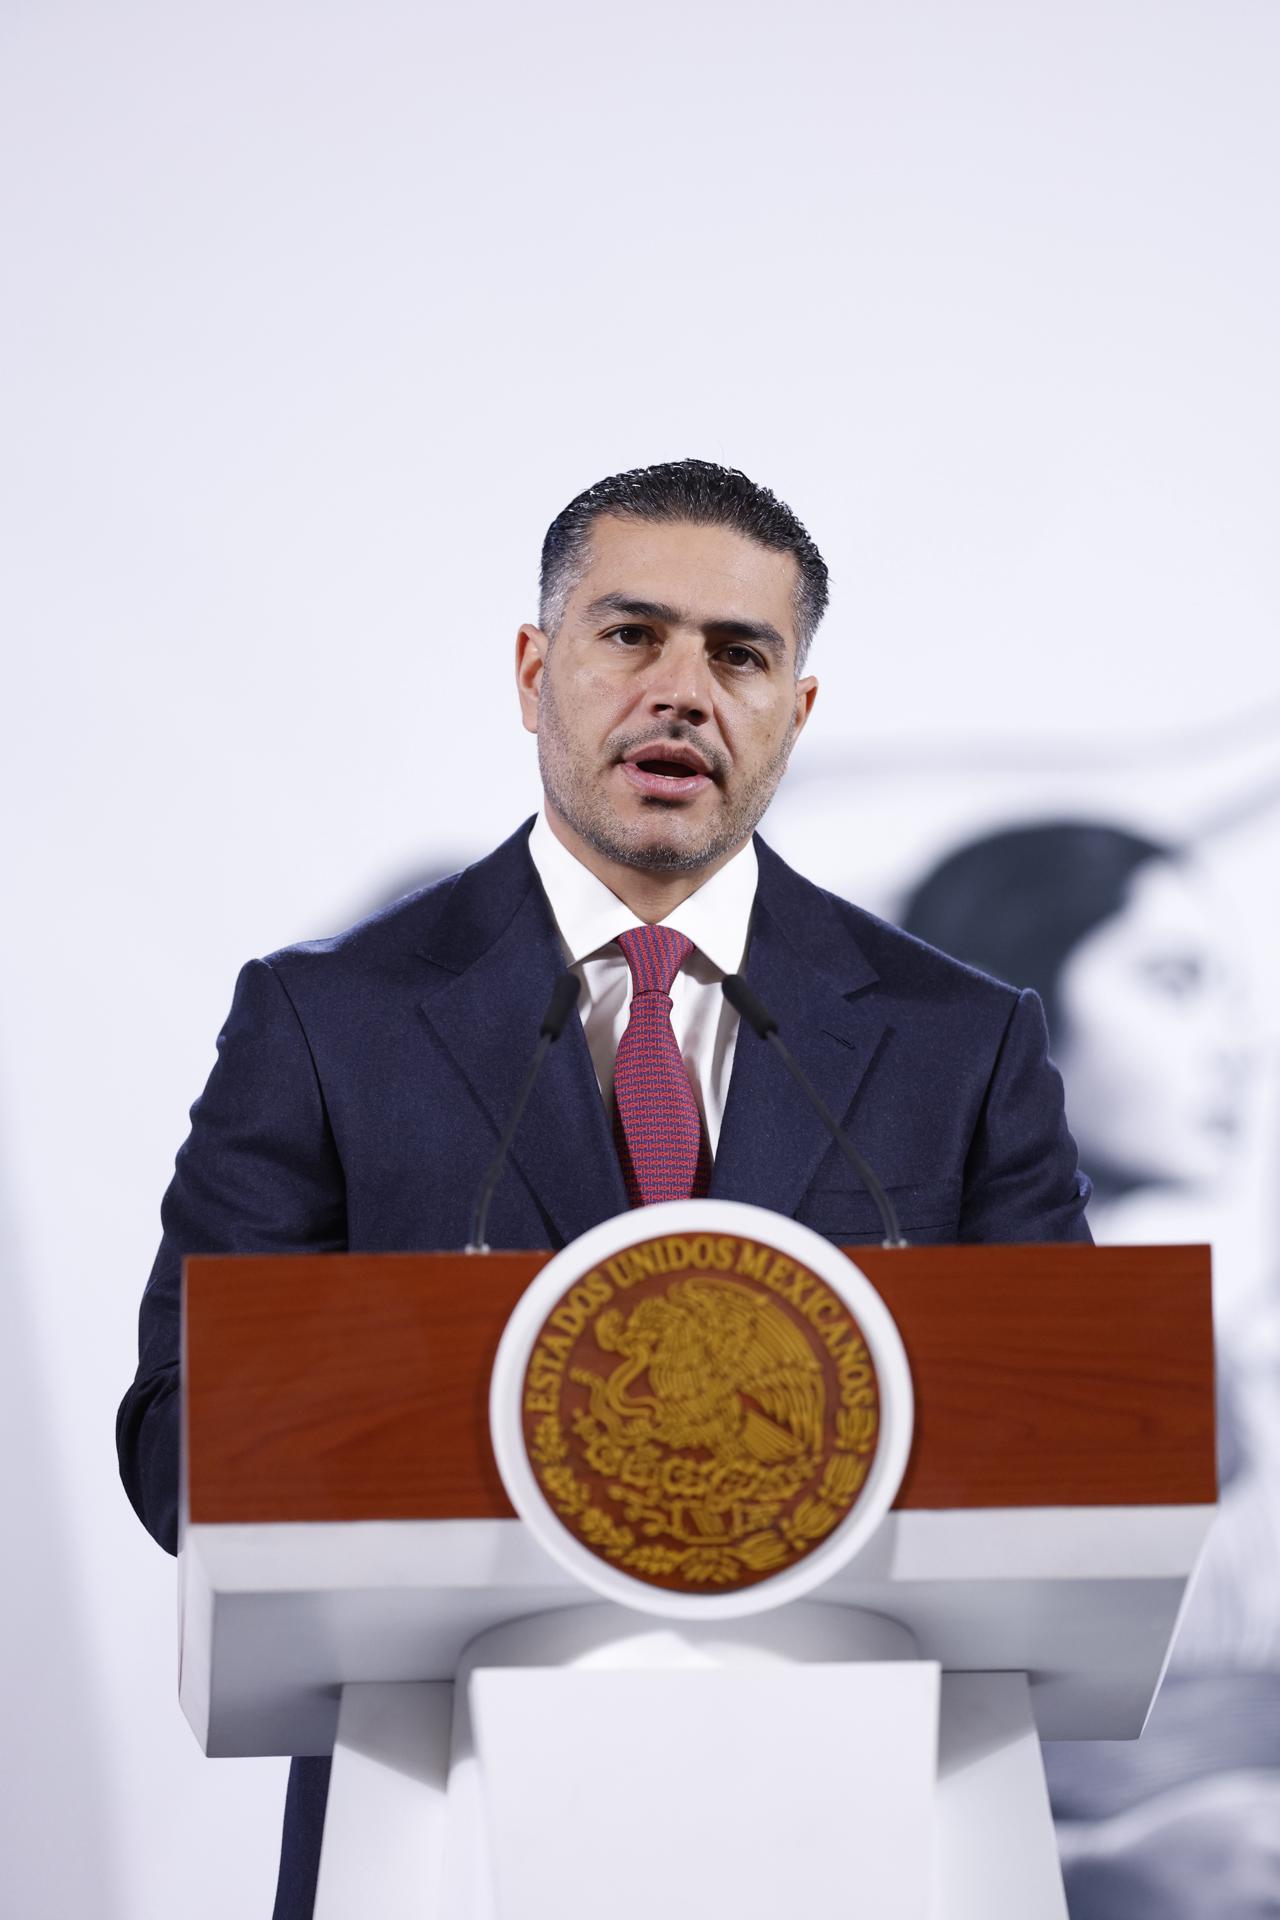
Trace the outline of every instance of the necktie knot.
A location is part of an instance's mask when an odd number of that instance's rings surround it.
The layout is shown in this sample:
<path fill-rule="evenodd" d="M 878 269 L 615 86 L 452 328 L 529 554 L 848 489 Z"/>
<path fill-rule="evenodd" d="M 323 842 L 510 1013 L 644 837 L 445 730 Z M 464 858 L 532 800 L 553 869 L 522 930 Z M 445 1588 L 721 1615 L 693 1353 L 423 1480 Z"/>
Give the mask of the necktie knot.
<path fill-rule="evenodd" d="M 668 927 L 657 925 L 643 925 L 618 935 L 618 942 L 628 963 L 632 979 L 633 994 L 652 992 L 669 995 L 677 972 L 693 950 L 693 944 L 687 937 Z"/>

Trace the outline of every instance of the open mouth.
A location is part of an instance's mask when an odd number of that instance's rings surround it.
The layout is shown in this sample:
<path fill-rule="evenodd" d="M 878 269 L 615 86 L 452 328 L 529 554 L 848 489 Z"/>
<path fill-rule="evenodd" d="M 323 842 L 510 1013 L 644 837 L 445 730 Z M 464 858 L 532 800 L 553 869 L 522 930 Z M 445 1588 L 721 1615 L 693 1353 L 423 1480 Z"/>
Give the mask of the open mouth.
<path fill-rule="evenodd" d="M 712 784 L 699 759 L 658 751 L 645 751 L 620 763 L 622 773 L 634 790 L 647 798 L 680 801 L 693 797 Z"/>
<path fill-rule="evenodd" d="M 699 770 L 682 761 L 657 757 L 648 757 L 632 763 L 639 767 L 641 771 L 658 776 L 673 779 L 682 779 Z"/>

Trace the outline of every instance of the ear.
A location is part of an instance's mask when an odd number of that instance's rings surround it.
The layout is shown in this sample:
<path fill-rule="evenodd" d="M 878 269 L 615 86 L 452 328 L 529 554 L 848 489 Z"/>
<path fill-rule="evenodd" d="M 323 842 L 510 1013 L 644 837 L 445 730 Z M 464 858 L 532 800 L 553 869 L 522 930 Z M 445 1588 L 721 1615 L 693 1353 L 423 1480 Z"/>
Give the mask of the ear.
<path fill-rule="evenodd" d="M 538 703 L 543 672 L 550 645 L 548 637 L 536 626 L 526 622 L 518 631 L 516 643 L 516 682 L 520 702 L 522 722 L 527 731 L 535 734 L 538 730 Z"/>
<path fill-rule="evenodd" d="M 795 683 L 795 703 L 793 721 L 793 744 L 808 721 L 818 690 L 818 682 L 815 676 L 806 676 Z"/>

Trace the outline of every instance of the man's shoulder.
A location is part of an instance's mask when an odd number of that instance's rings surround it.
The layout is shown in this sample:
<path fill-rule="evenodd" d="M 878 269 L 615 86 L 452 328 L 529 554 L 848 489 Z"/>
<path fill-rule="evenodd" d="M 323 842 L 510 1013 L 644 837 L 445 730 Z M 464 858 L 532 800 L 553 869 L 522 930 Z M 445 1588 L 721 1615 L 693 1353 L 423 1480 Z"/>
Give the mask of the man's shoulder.
<path fill-rule="evenodd" d="M 419 970 L 424 959 L 450 969 L 469 947 L 493 938 L 521 905 L 536 876 L 527 852 L 528 820 L 497 848 L 472 864 L 413 889 L 333 935 L 291 943 L 264 956 L 266 964 L 287 984 L 322 979 L 337 982 Z"/>
<path fill-rule="evenodd" d="M 845 972 L 853 955 L 864 964 L 866 981 L 886 994 L 910 1002 L 986 1012 L 1003 1023 L 1010 1018 L 1020 990 L 937 949 L 902 928 L 804 877 L 757 837 L 757 853 L 760 860 L 760 895 L 791 941 L 807 950 L 820 963 L 824 952 Z"/>

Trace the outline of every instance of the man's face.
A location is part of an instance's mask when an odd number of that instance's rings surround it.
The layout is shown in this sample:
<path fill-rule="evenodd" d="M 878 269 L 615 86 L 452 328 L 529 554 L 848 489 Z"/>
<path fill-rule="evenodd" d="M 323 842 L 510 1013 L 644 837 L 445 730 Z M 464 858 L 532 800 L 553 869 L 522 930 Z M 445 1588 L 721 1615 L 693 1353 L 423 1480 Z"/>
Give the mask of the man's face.
<path fill-rule="evenodd" d="M 588 566 L 574 588 L 553 643 L 536 628 L 522 627 L 516 653 L 524 725 L 538 736 L 542 783 L 556 823 L 608 861 L 657 872 L 697 872 L 721 863 L 749 837 L 771 799 L 816 693 L 816 680 L 795 677 L 795 560 L 725 528 L 604 516 L 593 524 Z"/>

